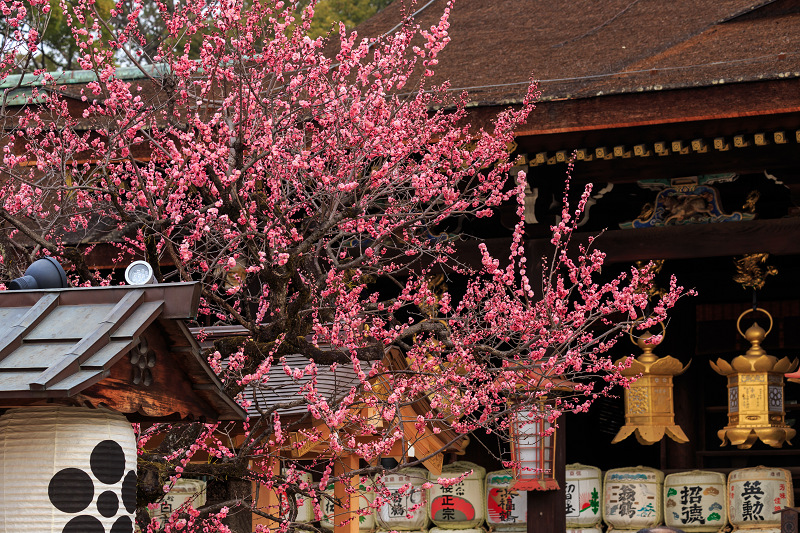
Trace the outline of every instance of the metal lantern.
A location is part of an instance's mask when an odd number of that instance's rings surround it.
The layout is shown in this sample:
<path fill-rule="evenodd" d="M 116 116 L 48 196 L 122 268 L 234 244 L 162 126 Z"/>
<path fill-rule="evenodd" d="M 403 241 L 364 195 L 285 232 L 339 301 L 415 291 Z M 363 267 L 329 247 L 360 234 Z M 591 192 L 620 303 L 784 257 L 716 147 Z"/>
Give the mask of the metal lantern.
<path fill-rule="evenodd" d="M 649 445 L 661 441 L 665 434 L 677 443 L 685 443 L 689 440 L 681 428 L 674 422 L 673 389 L 673 377 L 682 374 L 690 365 L 685 366 L 678 360 L 670 356 L 660 358 L 652 352 L 659 343 L 648 341 L 654 336 L 649 332 L 644 332 L 637 340 L 631 339 L 643 351 L 628 367 L 620 372 L 625 377 L 641 376 L 625 392 L 625 424 L 619 431 L 611 443 L 619 443 L 633 433 L 639 443 Z M 666 332 L 662 323 L 662 333 Z"/>
<path fill-rule="evenodd" d="M 798 359 L 790 361 L 787 356 L 781 359 L 767 354 L 761 344 L 772 329 L 773 319 L 768 312 L 760 308 L 744 311 L 737 320 L 737 330 L 751 345 L 745 354 L 737 356 L 729 363 L 721 359 L 710 363 L 712 368 L 718 373 L 728 378 L 728 425 L 717 433 L 723 446 L 730 443 L 741 449 L 748 449 L 759 439 L 772 447 L 779 448 L 796 434 L 795 430 L 786 425 L 783 398 L 784 374 L 794 371 L 798 366 Z M 743 333 L 740 326 L 742 318 L 752 311 L 761 311 L 769 318 L 769 327 L 766 331 L 755 322 Z"/>
<path fill-rule="evenodd" d="M 543 407 L 538 408 L 534 407 L 532 411 L 527 408 L 515 412 L 511 418 L 512 429 L 511 434 L 511 450 L 513 462 L 513 472 L 515 481 L 511 488 L 515 490 L 529 491 L 534 490 L 559 490 L 559 485 L 555 478 L 555 463 L 556 433 Z"/>

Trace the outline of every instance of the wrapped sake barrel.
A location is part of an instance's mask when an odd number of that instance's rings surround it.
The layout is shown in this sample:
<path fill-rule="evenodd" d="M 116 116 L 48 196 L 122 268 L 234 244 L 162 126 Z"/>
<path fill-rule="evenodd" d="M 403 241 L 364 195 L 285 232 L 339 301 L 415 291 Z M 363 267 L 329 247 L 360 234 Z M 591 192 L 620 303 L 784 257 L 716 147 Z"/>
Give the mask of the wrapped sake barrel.
<path fill-rule="evenodd" d="M 158 519 L 161 524 L 164 524 L 174 512 L 184 510 L 188 507 L 196 508 L 205 505 L 206 501 L 206 481 L 180 478 L 172 487 L 155 509 L 150 511 L 150 516 Z"/>
<path fill-rule="evenodd" d="M 734 529 L 760 530 L 774 528 L 780 528 L 781 520 L 780 510 L 794 505 L 791 475 L 789 471 L 779 468 L 758 467 L 746 468 L 733 471 L 729 474 L 727 486 L 727 510 L 729 520 Z"/>
<path fill-rule="evenodd" d="M 310 522 L 315 521 L 313 509 L 313 500 L 302 495 L 296 494 L 297 513 L 296 522 Z M 288 517 L 290 510 L 287 494 L 279 492 L 278 497 L 280 505 L 280 516 L 284 517 Z M 297 477 L 294 483 L 301 483 L 312 484 L 312 475 L 307 472 L 296 472 L 295 475 Z M 284 471 L 284 476 L 288 472 Z"/>
<path fill-rule="evenodd" d="M 511 489 L 514 479 L 512 472 L 508 470 L 489 472 L 486 476 L 485 492 L 486 496 L 486 522 L 491 529 L 506 532 L 526 531 L 527 507 L 527 493 L 523 491 L 516 491 Z"/>
<path fill-rule="evenodd" d="M 470 528 L 466 529 L 462 529 L 456 530 L 459 533 L 486 533 L 486 531 L 482 529 L 478 528 Z M 429 531 L 429 533 L 451 533 L 455 530 L 450 529 L 445 529 L 436 527 L 432 527 Z M 507 529 L 503 531 L 508 531 Z"/>
<path fill-rule="evenodd" d="M 97 531 L 132 532 L 136 505 L 136 439 L 130 423 L 120 414 L 104 409 L 93 409 L 82 407 L 29 407 L 8 410 L 0 420 L 0 531 L 35 533 L 84 533 Z"/>
<path fill-rule="evenodd" d="M 727 513 L 725 508 L 726 494 L 726 480 L 724 474 L 712 472 L 696 470 L 668 475 L 664 481 L 664 516 L 666 525 L 689 532 L 717 531 L 727 524 Z"/>
<path fill-rule="evenodd" d="M 375 528 L 375 523 L 374 510 L 369 506 L 374 500 L 375 494 L 371 486 L 359 485 L 359 532 L 372 532 Z M 324 499 L 321 503 L 323 514 L 321 521 L 322 526 L 329 529 L 334 529 L 336 520 L 335 514 L 336 509 L 332 501 L 328 499 Z M 334 496 L 334 484 L 329 484 L 326 488 L 325 492 L 332 497 Z"/>
<path fill-rule="evenodd" d="M 430 480 L 433 484 L 430 490 L 430 516 L 435 525 L 444 529 L 466 529 L 478 526 L 485 520 L 485 512 L 483 491 L 484 487 L 485 469 L 473 463 L 461 461 L 444 466 L 440 476 L 430 474 Z M 458 478 L 461 480 L 448 486 L 443 486 L 436 482 L 437 478 L 451 479 Z"/>
<path fill-rule="evenodd" d="M 602 533 L 602 529 L 598 525 L 597 527 L 589 528 L 567 528 L 565 533 Z"/>
<path fill-rule="evenodd" d="M 602 517 L 600 507 L 600 500 L 602 491 L 601 470 L 595 467 L 575 463 L 566 466 L 565 479 L 566 522 L 567 528 L 582 529 L 596 527 L 600 522 Z"/>
<path fill-rule="evenodd" d="M 661 471 L 641 466 L 628 468 L 613 469 L 606 472 L 604 482 L 603 518 L 610 529 L 635 530 L 652 527 L 661 523 L 662 519 L 663 483 L 664 476 Z"/>
<path fill-rule="evenodd" d="M 381 505 L 375 515 L 378 526 L 382 529 L 404 531 L 419 531 L 427 528 L 429 524 L 427 491 L 422 487 L 427 481 L 427 470 L 418 468 L 405 468 L 396 473 L 384 475 L 375 481 L 377 485 L 383 484 L 390 493 L 389 500 Z"/>

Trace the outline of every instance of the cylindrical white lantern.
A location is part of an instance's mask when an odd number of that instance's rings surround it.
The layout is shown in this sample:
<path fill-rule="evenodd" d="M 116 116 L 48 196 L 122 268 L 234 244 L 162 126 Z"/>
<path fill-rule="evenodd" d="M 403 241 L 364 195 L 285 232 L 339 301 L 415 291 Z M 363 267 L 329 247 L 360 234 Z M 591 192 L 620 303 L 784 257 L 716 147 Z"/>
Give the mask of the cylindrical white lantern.
<path fill-rule="evenodd" d="M 527 492 L 510 489 L 514 482 L 513 473 L 508 470 L 494 471 L 487 474 L 485 487 L 487 515 L 486 520 L 488 526 L 493 530 L 508 532 L 526 531 L 527 509 Z"/>
<path fill-rule="evenodd" d="M 484 521 L 486 514 L 484 504 L 484 487 L 485 469 L 473 463 L 461 461 L 444 466 L 440 476 L 430 474 L 429 478 L 433 485 L 430 490 L 430 517 L 436 526 L 446 529 L 464 529 L 476 527 Z M 460 481 L 448 486 L 443 486 L 436 482 L 438 478 L 448 479 L 459 478 L 472 471 Z"/>
<path fill-rule="evenodd" d="M 575 463 L 566 466 L 565 479 L 566 528 L 591 528 L 599 525 L 601 518 L 600 504 L 602 492 L 601 470 L 595 467 Z"/>
<path fill-rule="evenodd" d="M 120 414 L 104 409 L 92 409 L 80 407 L 28 407 L 8 410 L 0 419 L 0 531 L 36 533 L 132 533 L 136 506 L 136 439 L 130 423 Z"/>
<path fill-rule="evenodd" d="M 375 481 L 378 488 L 383 484 L 390 493 L 388 501 L 380 507 L 375 515 L 377 523 L 382 529 L 404 531 L 419 531 L 427 528 L 429 524 L 427 491 L 422 487 L 427 481 L 427 470 L 418 468 L 405 468 L 396 473 L 384 475 Z M 407 485 L 407 489 L 401 492 Z"/>
<path fill-rule="evenodd" d="M 359 492 L 358 496 L 359 500 L 359 531 L 364 533 L 373 531 L 375 528 L 375 514 L 370 504 L 375 500 L 375 494 L 370 486 L 369 488 L 364 485 L 359 485 Z M 328 499 L 324 499 L 321 503 L 323 514 L 321 521 L 322 526 L 329 529 L 334 529 L 336 520 L 335 514 L 336 508 L 333 502 Z M 325 491 L 329 496 L 333 497 L 335 487 L 332 483 L 327 486 Z"/>
<path fill-rule="evenodd" d="M 733 471 L 728 475 L 727 492 L 727 509 L 729 520 L 734 529 L 760 530 L 774 528 L 780 528 L 781 520 L 781 509 L 794 506 L 792 479 L 789 471 L 779 468 L 756 467 L 740 469 Z"/>
<path fill-rule="evenodd" d="M 641 466 L 639 467 L 613 469 L 606 472 L 604 482 L 603 519 L 611 529 L 636 530 L 652 527 L 661 523 L 662 519 L 663 485 L 664 473 L 658 470 Z"/>
<path fill-rule="evenodd" d="M 725 509 L 726 493 L 726 482 L 725 475 L 721 473 L 695 470 L 688 472 L 677 473 L 666 476 L 664 483 L 664 508 L 665 522 L 667 526 L 690 532 L 719 531 L 727 522 L 727 514 Z"/>

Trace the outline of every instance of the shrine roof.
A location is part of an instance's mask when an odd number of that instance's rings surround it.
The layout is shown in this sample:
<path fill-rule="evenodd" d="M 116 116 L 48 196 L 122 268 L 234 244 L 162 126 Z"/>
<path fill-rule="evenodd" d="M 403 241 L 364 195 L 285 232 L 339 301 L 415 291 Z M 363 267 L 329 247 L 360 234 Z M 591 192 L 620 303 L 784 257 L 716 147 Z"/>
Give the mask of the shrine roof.
<path fill-rule="evenodd" d="M 120 405 L 134 405 L 139 414 L 154 417 L 175 411 L 182 417 L 204 417 L 210 419 L 243 419 L 244 411 L 223 392 L 221 383 L 201 355 L 199 346 L 183 322 L 196 316 L 200 290 L 199 283 L 173 283 L 168 284 L 9 291 L 0 291 L 0 403 L 7 406 L 39 400 L 76 399 L 94 404 L 104 403 L 113 408 L 115 400 Z M 139 392 L 128 379 L 135 365 L 120 361 L 134 349 L 141 349 L 142 342 L 149 342 L 156 352 L 149 352 L 154 384 L 148 391 L 148 382 Z M 120 398 L 125 396 L 144 397 L 149 395 L 156 399 L 145 405 Z M 169 398 L 170 391 L 189 390 L 196 398 Z M 103 381 L 110 376 L 115 379 L 113 386 Z M 114 388 L 114 395 L 107 395 L 103 388 Z M 122 413 L 131 414 L 131 410 L 122 408 Z"/>
<path fill-rule="evenodd" d="M 452 10 L 449 29 L 451 42 L 439 56 L 433 83 L 449 80 L 453 91 L 468 90 L 474 106 L 516 103 L 522 99 L 530 76 L 537 80 L 544 100 L 574 99 L 614 94 L 714 86 L 721 84 L 800 77 L 800 4 L 795 0 L 677 0 L 670 2 L 655 0 L 611 0 L 603 2 L 588 0 L 554 0 L 547 2 L 458 0 Z M 392 32 L 403 15 L 414 12 L 416 21 L 424 29 L 436 23 L 445 7 L 445 0 L 420 1 L 412 7 L 410 0 L 396 0 L 384 10 L 357 28 L 361 36 L 376 36 Z"/>

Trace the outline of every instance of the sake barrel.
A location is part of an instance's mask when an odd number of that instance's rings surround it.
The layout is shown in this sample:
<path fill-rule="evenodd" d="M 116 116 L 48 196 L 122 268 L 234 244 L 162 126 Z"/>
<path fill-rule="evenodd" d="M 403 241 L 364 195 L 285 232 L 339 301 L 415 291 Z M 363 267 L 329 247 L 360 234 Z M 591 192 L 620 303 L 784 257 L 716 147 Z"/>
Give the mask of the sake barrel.
<path fill-rule="evenodd" d="M 731 472 L 728 477 L 727 490 L 727 506 L 728 518 L 734 529 L 761 529 L 780 528 L 781 518 L 780 510 L 794 505 L 791 475 L 789 471 L 779 468 L 760 467 L 739 469 Z"/>
<path fill-rule="evenodd" d="M 376 478 L 376 484 L 379 488 L 382 483 L 390 493 L 388 501 L 380 506 L 375 515 L 378 527 L 386 530 L 415 531 L 426 529 L 429 524 L 427 491 L 422 487 L 427 481 L 427 470 L 418 468 L 406 468 L 392 474 L 387 474 Z"/>
<path fill-rule="evenodd" d="M 205 505 L 206 501 L 206 481 L 180 478 L 172 487 L 155 509 L 150 511 L 150 516 L 158 519 L 161 524 L 164 524 L 174 512 L 189 506 L 195 508 Z"/>
<path fill-rule="evenodd" d="M 459 533 L 486 533 L 486 531 L 480 528 L 469 528 L 467 529 L 463 529 L 455 530 Z M 436 527 L 432 527 L 429 531 L 429 533 L 452 533 L 454 530 L 452 529 L 445 529 Z M 503 531 L 508 531 L 507 529 Z"/>
<path fill-rule="evenodd" d="M 484 491 L 485 469 L 473 463 L 462 461 L 443 466 L 440 477 L 430 473 L 430 479 L 433 484 L 430 490 L 430 516 L 435 525 L 444 529 L 466 529 L 478 526 L 485 520 Z M 461 480 L 449 486 L 443 486 L 436 482 L 437 478 L 450 479 L 463 477 Z"/>
<path fill-rule="evenodd" d="M 296 494 L 297 513 L 296 522 L 311 522 L 315 520 L 313 509 L 313 500 L 302 495 Z M 290 508 L 287 495 L 283 492 L 278 492 L 278 499 L 280 507 L 279 512 L 281 517 L 286 518 L 289 516 Z M 312 475 L 307 472 L 296 472 L 294 475 L 298 477 L 293 481 L 300 484 L 305 483 L 310 486 L 312 485 Z M 284 475 L 287 475 L 288 471 L 284 470 Z"/>
<path fill-rule="evenodd" d="M 727 524 L 727 513 L 725 508 L 726 492 L 726 480 L 724 474 L 713 472 L 694 470 L 694 471 L 671 474 L 665 477 L 664 484 L 664 516 L 666 525 L 689 532 L 717 531 Z"/>
<path fill-rule="evenodd" d="M 567 528 L 565 533 L 602 533 L 602 529 L 598 526 L 599 527 L 585 528 Z"/>
<path fill-rule="evenodd" d="M 526 531 L 527 507 L 527 492 L 510 489 L 514 479 L 512 472 L 508 470 L 489 472 L 486 476 L 485 492 L 486 498 L 486 523 L 493 530 L 513 532 Z"/>
<path fill-rule="evenodd" d="M 99 531 L 132 533 L 136 504 L 136 439 L 130 423 L 121 414 L 104 409 L 93 409 L 82 407 L 29 407 L 8 410 L 0 420 L 0 532 L 59 533 Z"/>
<path fill-rule="evenodd" d="M 606 472 L 604 480 L 603 518 L 610 529 L 637 530 L 654 526 L 661 523 L 662 518 L 663 484 L 664 475 L 661 471 L 641 466 L 628 468 L 613 469 Z"/>
<path fill-rule="evenodd" d="M 364 485 L 359 485 L 359 518 L 359 532 L 369 532 L 375 530 L 375 522 L 374 511 L 370 505 L 374 500 L 375 494 L 372 488 Z M 323 514 L 321 521 L 322 526 L 329 529 L 334 529 L 336 520 L 335 516 L 336 510 L 333 502 L 328 499 L 324 499 L 321 503 Z M 334 484 L 329 484 L 324 492 L 332 497 L 334 496 Z"/>
<path fill-rule="evenodd" d="M 566 465 L 565 480 L 566 522 L 567 528 L 583 529 L 597 526 L 602 518 L 600 507 L 600 500 L 602 492 L 601 470 L 595 467 L 575 463 L 575 464 Z"/>

